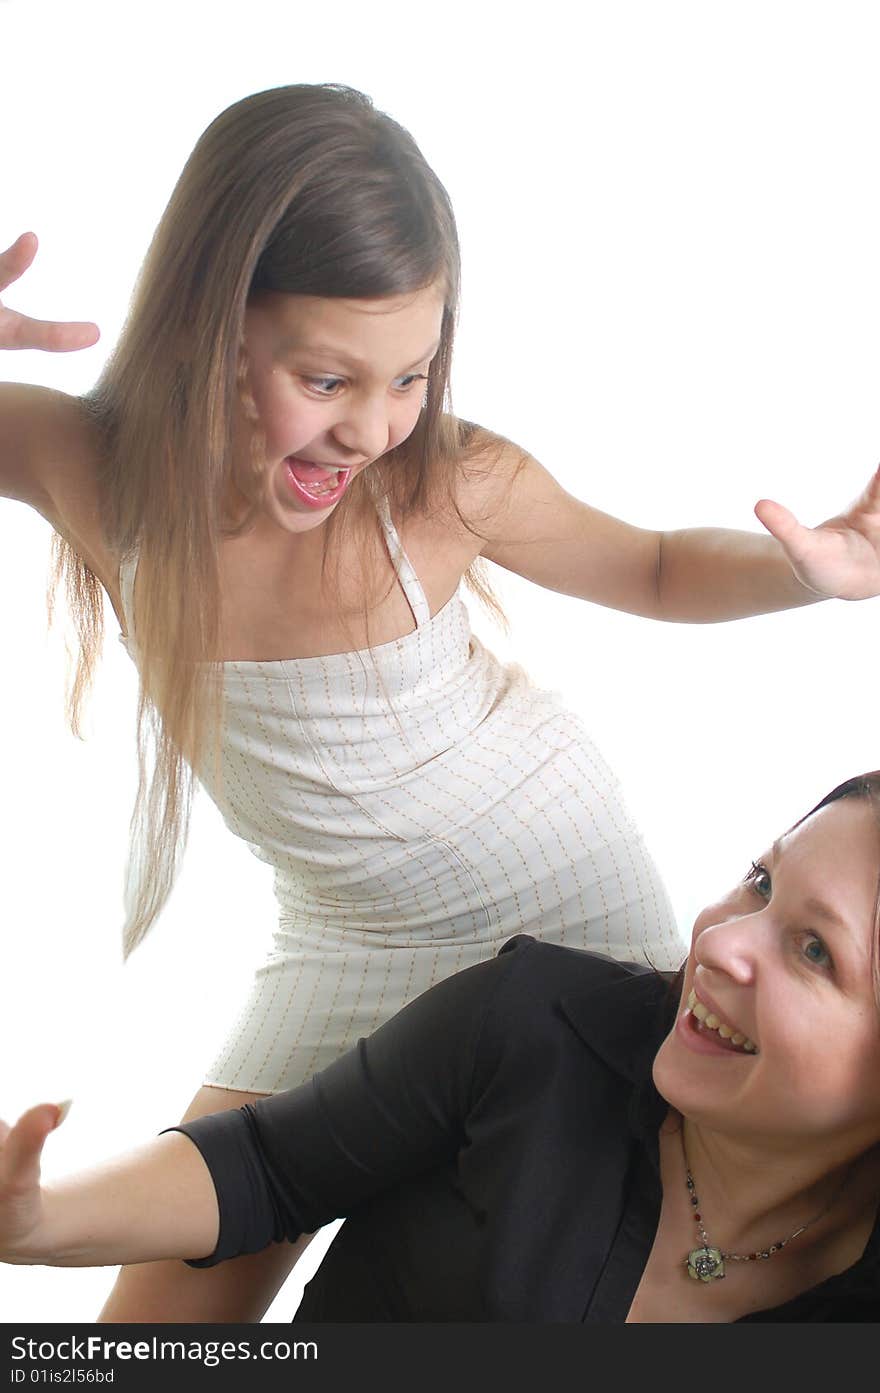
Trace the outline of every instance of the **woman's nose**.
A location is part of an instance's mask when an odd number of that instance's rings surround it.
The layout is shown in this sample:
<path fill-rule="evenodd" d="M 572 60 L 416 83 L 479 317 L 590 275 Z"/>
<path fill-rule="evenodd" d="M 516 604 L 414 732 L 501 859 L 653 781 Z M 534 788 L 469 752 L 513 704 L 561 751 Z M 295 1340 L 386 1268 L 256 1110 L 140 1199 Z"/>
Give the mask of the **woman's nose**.
<path fill-rule="evenodd" d="M 761 930 L 756 921 L 757 915 L 745 915 L 707 926 L 694 939 L 694 959 L 696 964 L 711 970 L 723 973 L 740 984 L 747 984 L 754 979 Z"/>
<path fill-rule="evenodd" d="M 357 403 L 351 402 L 346 404 L 346 408 L 334 428 L 333 433 L 338 442 L 351 452 L 370 460 L 379 457 L 388 447 L 390 433 L 387 407 L 386 402 L 371 398 Z"/>

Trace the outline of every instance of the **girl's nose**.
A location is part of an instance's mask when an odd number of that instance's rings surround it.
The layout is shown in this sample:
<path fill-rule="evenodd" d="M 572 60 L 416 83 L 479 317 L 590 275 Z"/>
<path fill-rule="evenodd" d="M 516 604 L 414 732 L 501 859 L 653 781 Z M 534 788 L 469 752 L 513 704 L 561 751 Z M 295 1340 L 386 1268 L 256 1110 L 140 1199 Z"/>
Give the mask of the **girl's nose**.
<path fill-rule="evenodd" d="M 390 431 L 387 408 L 384 401 L 371 399 L 349 404 L 334 428 L 333 433 L 338 442 L 353 453 L 372 461 L 388 449 Z"/>

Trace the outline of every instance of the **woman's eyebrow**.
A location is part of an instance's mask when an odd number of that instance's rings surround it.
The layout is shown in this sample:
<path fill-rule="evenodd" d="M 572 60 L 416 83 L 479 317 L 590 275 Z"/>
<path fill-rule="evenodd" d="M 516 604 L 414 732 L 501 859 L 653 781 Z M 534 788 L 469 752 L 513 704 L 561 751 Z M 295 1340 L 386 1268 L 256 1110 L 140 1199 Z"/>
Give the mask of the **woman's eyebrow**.
<path fill-rule="evenodd" d="M 855 938 L 855 931 L 851 923 L 830 905 L 818 898 L 810 897 L 804 903 L 805 911 L 815 917 L 822 918 L 827 923 Z"/>
<path fill-rule="evenodd" d="M 810 896 L 803 903 L 803 907 L 806 913 L 822 919 L 828 924 L 841 930 L 855 939 L 856 935 L 853 924 L 829 904 L 818 897 Z M 781 857 L 784 837 L 779 837 L 773 844 L 771 850 L 773 860 L 777 861 Z"/>

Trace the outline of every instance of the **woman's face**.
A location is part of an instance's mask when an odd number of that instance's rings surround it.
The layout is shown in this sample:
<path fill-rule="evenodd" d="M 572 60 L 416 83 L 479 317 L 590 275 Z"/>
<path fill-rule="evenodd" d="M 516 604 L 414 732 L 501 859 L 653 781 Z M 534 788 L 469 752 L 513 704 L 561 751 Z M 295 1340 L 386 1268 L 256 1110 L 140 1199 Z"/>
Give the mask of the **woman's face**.
<path fill-rule="evenodd" d="M 742 883 L 700 915 L 695 924 L 678 1019 L 655 1059 L 654 1078 L 659 1091 L 674 1107 L 701 1124 L 746 1138 L 816 1141 L 821 1135 L 839 1140 L 842 1154 L 855 1154 L 880 1140 L 880 1022 L 872 974 L 875 905 L 880 861 L 880 836 L 873 811 L 864 799 L 845 798 L 826 807 L 784 837 L 755 863 Z"/>
<path fill-rule="evenodd" d="M 269 293 L 258 295 L 246 311 L 244 345 L 249 367 L 249 383 L 265 440 L 266 472 L 257 479 L 249 459 L 254 426 L 241 416 L 233 478 L 239 493 L 259 506 L 275 525 L 293 534 L 319 527 L 336 507 L 354 476 L 408 437 L 419 419 L 429 366 L 438 346 L 444 305 L 441 290 L 434 286 L 410 294 L 369 300 L 341 299 Z"/>

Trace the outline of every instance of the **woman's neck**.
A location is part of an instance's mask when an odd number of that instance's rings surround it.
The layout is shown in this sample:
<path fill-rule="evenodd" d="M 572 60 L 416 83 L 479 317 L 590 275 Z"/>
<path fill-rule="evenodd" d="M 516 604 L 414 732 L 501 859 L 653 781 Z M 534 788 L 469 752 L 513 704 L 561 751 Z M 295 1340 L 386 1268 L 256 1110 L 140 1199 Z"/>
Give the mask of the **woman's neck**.
<path fill-rule="evenodd" d="M 787 1244 L 798 1229 L 797 1248 L 802 1256 L 809 1248 L 834 1240 L 836 1235 L 849 1228 L 873 1224 L 880 1184 L 880 1146 L 867 1152 L 847 1151 L 837 1143 L 808 1148 L 804 1142 L 774 1145 L 701 1126 L 672 1113 L 665 1126 L 676 1131 L 681 1157 L 677 1168 L 685 1185 L 685 1154 L 699 1204 L 700 1222 L 713 1247 L 740 1254 L 766 1250 L 770 1244 Z"/>

